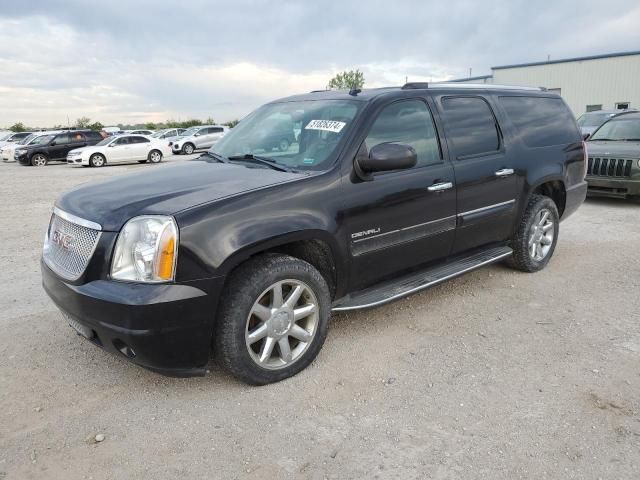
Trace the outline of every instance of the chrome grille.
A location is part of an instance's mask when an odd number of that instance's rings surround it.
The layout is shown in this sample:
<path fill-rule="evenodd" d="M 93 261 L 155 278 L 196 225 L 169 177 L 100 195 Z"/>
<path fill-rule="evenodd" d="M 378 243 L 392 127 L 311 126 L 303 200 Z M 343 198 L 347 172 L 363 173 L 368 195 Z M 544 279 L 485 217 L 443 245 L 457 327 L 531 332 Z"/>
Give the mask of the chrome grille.
<path fill-rule="evenodd" d="M 625 159 L 594 157 L 590 157 L 588 160 L 587 175 L 592 176 L 623 177 L 630 177 L 633 163 L 633 160 Z"/>
<path fill-rule="evenodd" d="M 73 222 L 64 218 L 58 214 L 53 213 L 45 241 L 43 257 L 47 265 L 54 271 L 64 278 L 71 280 L 76 280 L 83 274 L 93 254 L 101 234 L 99 230 L 93 229 Z"/>

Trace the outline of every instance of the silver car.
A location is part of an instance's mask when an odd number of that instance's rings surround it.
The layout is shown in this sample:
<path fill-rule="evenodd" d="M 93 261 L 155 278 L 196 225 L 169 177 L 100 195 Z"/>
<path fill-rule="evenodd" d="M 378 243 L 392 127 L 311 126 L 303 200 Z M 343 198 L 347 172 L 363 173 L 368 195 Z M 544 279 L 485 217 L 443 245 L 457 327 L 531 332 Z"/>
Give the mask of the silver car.
<path fill-rule="evenodd" d="M 183 128 L 169 128 L 165 129 L 155 132 L 151 137 L 159 139 L 167 139 L 179 136 L 183 134 L 187 130 Z"/>
<path fill-rule="evenodd" d="M 191 154 L 198 149 L 205 149 L 211 147 L 227 133 L 228 127 L 220 125 L 208 125 L 193 127 L 182 133 L 179 137 L 175 137 L 169 142 L 174 154 Z"/>
<path fill-rule="evenodd" d="M 590 135 L 595 132 L 596 129 L 606 121 L 618 114 L 625 112 L 627 110 L 599 110 L 597 111 L 587 112 L 579 117 L 577 120 L 578 126 L 580 127 L 582 135 Z"/>

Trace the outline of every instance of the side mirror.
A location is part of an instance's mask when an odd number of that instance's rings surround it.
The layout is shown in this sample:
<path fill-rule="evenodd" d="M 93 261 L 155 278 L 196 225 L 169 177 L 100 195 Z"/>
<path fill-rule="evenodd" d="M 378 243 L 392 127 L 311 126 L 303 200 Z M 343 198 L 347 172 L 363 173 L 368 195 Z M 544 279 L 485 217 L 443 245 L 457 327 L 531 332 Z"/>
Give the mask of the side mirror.
<path fill-rule="evenodd" d="M 56 141 L 52 141 L 50 144 L 50 146 L 55 146 L 56 145 Z"/>
<path fill-rule="evenodd" d="M 199 132 L 197 133 L 195 133 L 194 136 L 196 137 L 201 135 Z"/>
<path fill-rule="evenodd" d="M 359 174 L 362 178 L 361 172 L 366 177 L 370 177 L 372 173 L 397 170 L 408 169 L 414 167 L 417 162 L 417 154 L 413 147 L 404 144 L 388 143 L 385 143 L 374 146 L 370 151 L 368 157 L 358 157 L 354 163 Z"/>
<path fill-rule="evenodd" d="M 591 134 L 586 133 L 588 134 L 584 134 L 583 136 L 583 140 L 585 141 L 589 139 L 590 135 Z"/>

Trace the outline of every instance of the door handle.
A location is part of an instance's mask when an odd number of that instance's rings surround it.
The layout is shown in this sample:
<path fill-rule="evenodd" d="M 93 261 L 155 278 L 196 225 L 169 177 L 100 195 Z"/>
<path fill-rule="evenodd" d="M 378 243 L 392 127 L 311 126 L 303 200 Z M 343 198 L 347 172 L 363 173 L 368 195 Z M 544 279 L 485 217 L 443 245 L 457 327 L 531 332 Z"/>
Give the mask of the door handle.
<path fill-rule="evenodd" d="M 514 169 L 506 168 L 502 169 L 501 169 L 495 172 L 495 176 L 498 177 L 506 177 L 514 174 Z"/>
<path fill-rule="evenodd" d="M 431 192 L 441 192 L 453 188 L 453 183 L 451 182 L 442 182 L 444 183 L 440 183 L 432 184 L 434 185 L 428 187 L 428 191 Z"/>

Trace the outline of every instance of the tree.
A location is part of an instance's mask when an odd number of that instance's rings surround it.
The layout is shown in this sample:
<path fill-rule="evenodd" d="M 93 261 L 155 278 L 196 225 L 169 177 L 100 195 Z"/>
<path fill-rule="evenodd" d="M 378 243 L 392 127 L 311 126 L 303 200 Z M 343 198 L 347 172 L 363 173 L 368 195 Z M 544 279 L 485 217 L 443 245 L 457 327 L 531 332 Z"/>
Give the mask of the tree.
<path fill-rule="evenodd" d="M 364 74 L 359 70 L 351 70 L 349 71 L 344 71 L 339 73 L 329 81 L 328 88 L 331 89 L 353 89 L 362 88 L 365 83 Z"/>
<path fill-rule="evenodd" d="M 155 129 L 159 127 L 154 123 L 153 122 L 149 122 L 145 124 L 145 128 L 148 130 L 157 130 Z"/>
<path fill-rule="evenodd" d="M 74 127 L 79 128 L 87 128 L 91 121 L 90 118 L 86 117 L 81 117 L 76 120 Z"/>
<path fill-rule="evenodd" d="M 212 125 L 216 124 L 215 120 L 212 117 L 208 117 L 205 123 L 205 124 Z"/>
<path fill-rule="evenodd" d="M 17 122 L 19 123 L 16 123 L 10 127 L 10 130 L 14 132 L 21 132 L 26 131 L 26 128 L 22 122 Z"/>
<path fill-rule="evenodd" d="M 228 122 L 224 124 L 230 128 L 234 128 L 239 122 L 238 118 Z"/>
<path fill-rule="evenodd" d="M 101 131 L 104 129 L 104 125 L 100 122 L 93 122 L 95 123 L 87 124 L 85 128 L 89 128 L 89 129 L 97 131 Z"/>

